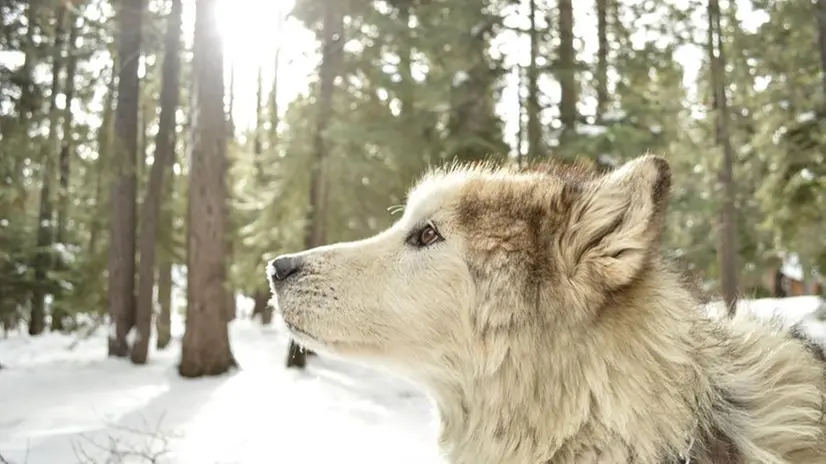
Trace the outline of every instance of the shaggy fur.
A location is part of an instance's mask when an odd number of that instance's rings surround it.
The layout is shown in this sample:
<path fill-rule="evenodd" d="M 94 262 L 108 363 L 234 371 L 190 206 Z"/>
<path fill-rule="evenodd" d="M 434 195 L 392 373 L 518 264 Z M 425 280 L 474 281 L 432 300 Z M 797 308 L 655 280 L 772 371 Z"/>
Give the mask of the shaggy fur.
<path fill-rule="evenodd" d="M 660 253 L 660 240 L 671 181 L 669 165 L 660 157 L 643 156 L 601 177 L 583 168 L 548 166 L 525 173 L 486 165 L 456 166 L 431 172 L 411 192 L 402 218 L 387 230 L 365 240 L 322 247 L 275 259 L 267 269 L 277 306 L 296 339 L 308 348 L 374 364 L 418 382 L 433 398 L 441 415 L 441 447 L 453 464 L 629 463 L 766 464 L 826 462 L 823 350 L 798 329 L 791 331 L 741 315 L 731 319 L 710 316 Z"/>

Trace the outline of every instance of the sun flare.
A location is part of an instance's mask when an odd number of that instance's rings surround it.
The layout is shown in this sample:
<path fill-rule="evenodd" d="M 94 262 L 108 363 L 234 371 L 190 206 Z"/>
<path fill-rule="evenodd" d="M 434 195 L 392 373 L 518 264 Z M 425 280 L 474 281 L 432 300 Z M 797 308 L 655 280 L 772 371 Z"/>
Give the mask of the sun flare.
<path fill-rule="evenodd" d="M 314 34 L 293 18 L 284 20 L 293 6 L 294 0 L 219 0 L 216 12 L 219 28 L 223 41 L 226 85 L 230 86 L 230 75 L 234 70 L 234 86 L 235 102 L 233 116 L 239 129 L 248 129 L 255 119 L 256 81 L 260 67 L 264 84 L 264 101 L 268 100 L 275 67 L 276 53 L 279 53 L 278 68 L 279 86 L 277 96 L 281 111 L 299 94 L 306 90 L 317 61 L 313 53 L 316 46 Z"/>

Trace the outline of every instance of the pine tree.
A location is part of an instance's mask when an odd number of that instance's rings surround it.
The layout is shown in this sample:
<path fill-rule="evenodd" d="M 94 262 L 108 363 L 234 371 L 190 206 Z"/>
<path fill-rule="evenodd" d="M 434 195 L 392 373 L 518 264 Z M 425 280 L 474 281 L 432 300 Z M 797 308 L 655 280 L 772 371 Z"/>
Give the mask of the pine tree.
<path fill-rule="evenodd" d="M 187 243 L 187 307 L 186 330 L 183 338 L 181 359 L 178 369 L 182 377 L 193 377 L 221 375 L 236 365 L 229 343 L 226 313 L 226 224 L 227 188 L 226 181 L 227 163 L 226 124 L 223 100 L 224 90 L 222 45 L 215 12 L 216 0 L 197 0 L 193 57 L 193 71 L 194 89 L 190 150 L 191 167 L 187 218 L 189 227 Z"/>
<path fill-rule="evenodd" d="M 135 250 L 137 219 L 136 197 L 137 193 L 138 120 L 140 88 L 138 72 L 138 59 L 140 55 L 144 6 L 143 0 L 123 0 L 120 5 L 118 23 L 119 30 L 118 53 L 120 65 L 118 76 L 116 108 L 114 118 L 114 140 L 112 166 L 115 176 L 110 193 L 110 239 L 108 303 L 110 316 L 116 328 L 110 333 L 109 356 L 127 357 L 131 349 L 127 340 L 127 335 L 135 324 Z"/>
<path fill-rule="evenodd" d="M 161 193 L 166 191 L 164 184 L 166 175 L 174 158 L 174 147 L 176 120 L 179 96 L 180 56 L 180 39 L 183 7 L 181 0 L 172 0 L 172 7 L 168 20 L 165 42 L 165 53 L 163 62 L 160 119 L 155 142 L 155 150 L 150 177 L 143 204 L 140 237 L 139 283 L 136 312 L 136 326 L 138 330 L 138 338 L 131 354 L 132 363 L 141 364 L 146 362 L 151 331 L 153 308 L 153 295 L 158 228 L 162 202 L 166 200 Z"/>

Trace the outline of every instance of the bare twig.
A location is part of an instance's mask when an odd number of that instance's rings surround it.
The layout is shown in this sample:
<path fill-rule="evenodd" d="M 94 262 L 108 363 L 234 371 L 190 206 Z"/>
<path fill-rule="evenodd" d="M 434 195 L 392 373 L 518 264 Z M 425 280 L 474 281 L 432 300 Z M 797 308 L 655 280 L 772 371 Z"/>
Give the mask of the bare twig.
<path fill-rule="evenodd" d="M 176 436 L 163 433 L 159 424 L 164 420 L 162 415 L 153 427 L 143 418 L 143 428 L 133 428 L 118 424 L 110 424 L 106 427 L 111 430 L 142 438 L 136 442 L 124 436 L 108 435 L 102 444 L 91 437 L 80 435 L 87 447 L 80 443 L 72 441 L 72 447 L 76 457 L 81 464 L 102 464 L 100 458 L 94 458 L 91 454 L 104 454 L 106 458 L 103 464 L 121 464 L 126 462 L 134 463 L 156 464 L 166 455 L 171 452 L 171 442 Z M 94 450 L 99 453 L 89 453 Z"/>
<path fill-rule="evenodd" d="M 30 443 L 27 439 L 27 444 L 24 459 L 22 462 L 17 461 L 13 461 L 5 456 L 0 451 L 0 464 L 26 464 L 28 461 L 28 457 L 30 449 Z"/>

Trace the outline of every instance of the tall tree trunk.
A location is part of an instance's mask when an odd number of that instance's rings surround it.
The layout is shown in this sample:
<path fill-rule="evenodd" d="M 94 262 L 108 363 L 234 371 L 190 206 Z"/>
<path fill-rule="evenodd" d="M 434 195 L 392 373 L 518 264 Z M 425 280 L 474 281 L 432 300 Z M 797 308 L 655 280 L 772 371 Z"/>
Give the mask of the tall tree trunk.
<path fill-rule="evenodd" d="M 572 0 L 559 0 L 558 4 L 559 14 L 559 31 L 560 35 L 558 77 L 561 90 L 561 97 L 559 110 L 562 127 L 562 132 L 560 138 L 560 148 L 565 149 L 574 134 L 577 115 L 576 63 L 574 45 Z"/>
<path fill-rule="evenodd" d="M 401 87 L 400 91 L 401 111 L 401 115 L 404 124 L 408 124 L 412 123 L 414 116 L 414 105 L 415 95 L 414 91 L 416 83 L 413 78 L 413 43 L 415 39 L 413 28 L 409 27 L 412 14 L 412 5 L 409 3 L 401 2 L 399 15 L 400 15 L 399 23 L 405 27 L 405 38 L 401 41 L 399 53 L 400 60 L 399 71 L 401 75 Z"/>
<path fill-rule="evenodd" d="M 56 242 L 66 247 L 67 243 L 66 231 L 69 205 L 68 198 L 71 154 L 73 149 L 73 121 L 71 105 L 74 99 L 76 69 L 77 65 L 77 40 L 82 22 L 82 18 L 72 18 L 68 42 L 68 50 L 65 89 L 65 106 L 63 114 L 63 136 L 59 157 L 59 182 Z M 63 331 L 67 314 L 61 306 L 56 304 L 52 309 L 51 331 Z M 56 269 L 63 271 L 66 265 L 59 254 L 56 258 Z"/>
<path fill-rule="evenodd" d="M 322 58 L 320 68 L 320 82 L 319 105 L 313 142 L 314 152 L 311 168 L 310 191 L 310 204 L 305 239 L 305 248 L 311 248 L 323 245 L 325 233 L 323 219 L 326 213 L 324 201 L 326 197 L 326 166 L 330 148 L 327 133 L 333 110 L 334 82 L 339 70 L 344 41 L 342 37 L 343 29 L 343 15 L 340 10 L 341 4 L 337 2 L 329 2 L 325 4 L 324 13 L 322 47 Z M 306 351 L 291 340 L 286 366 L 302 368 L 306 365 Z"/>
<path fill-rule="evenodd" d="M 826 0 L 817 0 L 815 7 L 815 18 L 817 18 L 817 47 L 820 53 L 820 80 L 824 97 L 826 97 Z"/>
<path fill-rule="evenodd" d="M 197 0 L 193 57 L 193 78 L 192 123 L 190 145 L 190 158 L 191 162 L 188 212 L 187 267 L 188 271 L 186 331 L 183 340 L 179 374 L 184 377 L 198 377 L 206 375 L 220 375 L 236 365 L 230 348 L 226 316 L 226 217 L 227 195 L 226 174 L 227 166 L 226 125 L 223 101 L 224 90 L 222 46 L 215 11 L 217 0 Z"/>
<path fill-rule="evenodd" d="M 278 126 L 280 121 L 279 112 L 279 108 L 277 99 L 278 89 L 278 77 L 280 66 L 280 58 L 281 50 L 280 43 L 275 52 L 273 78 L 270 94 L 270 130 L 269 139 L 270 147 L 273 148 L 277 147 L 278 141 Z"/>
<path fill-rule="evenodd" d="M 227 111 L 228 129 L 228 136 L 231 141 L 234 137 L 236 130 L 234 118 L 235 98 L 235 92 L 236 88 L 235 81 L 235 66 L 233 62 L 230 67 L 229 102 Z"/>
<path fill-rule="evenodd" d="M 159 125 L 155 141 L 154 159 L 142 208 L 142 217 L 140 234 L 138 290 L 136 312 L 136 323 L 138 337 L 131 353 L 131 361 L 136 364 L 144 364 L 147 358 L 153 310 L 153 295 L 155 268 L 155 254 L 161 205 L 164 199 L 161 194 L 164 190 L 164 175 L 170 170 L 170 161 L 174 155 L 174 145 L 176 125 L 176 116 L 180 91 L 180 54 L 179 50 L 182 20 L 182 0 L 173 0 L 164 41 L 165 52 L 162 73 Z"/>
<path fill-rule="evenodd" d="M 37 63 L 37 45 L 34 38 L 38 22 L 38 8 L 41 0 L 30 0 L 26 9 L 26 35 L 21 47 L 24 54 L 22 67 L 20 71 L 20 98 L 17 103 L 17 136 L 22 139 L 21 147 L 29 147 L 29 120 L 34 112 L 37 104 L 34 98 L 34 67 Z M 26 165 L 26 157 L 20 156 L 14 156 L 12 163 L 12 179 L 21 179 Z M 22 213 L 24 207 L 27 189 L 21 189 L 20 193 L 24 196 L 17 207 L 9 216 Z"/>
<path fill-rule="evenodd" d="M 150 109 L 149 99 L 153 97 L 141 89 L 139 98 L 140 102 L 139 107 L 139 115 L 138 119 L 139 123 L 136 174 L 136 199 L 142 197 L 145 193 L 147 179 L 146 175 L 147 165 L 147 153 L 149 145 L 148 141 L 149 135 L 149 126 L 152 116 L 152 112 Z"/>
<path fill-rule="evenodd" d="M 542 141 L 542 134 L 540 118 L 539 92 L 538 85 L 539 74 L 537 61 L 539 49 L 539 35 L 536 23 L 536 0 L 530 0 L 530 27 L 529 31 L 530 39 L 530 61 L 526 71 L 527 77 L 527 99 L 526 103 L 527 119 L 527 138 L 528 144 L 527 155 L 529 160 L 537 160 L 543 156 Z"/>
<path fill-rule="evenodd" d="M 269 114 L 270 118 L 269 133 L 269 143 L 270 151 L 276 150 L 278 146 L 278 128 L 280 120 L 279 113 L 279 109 L 277 97 L 278 93 L 278 78 L 280 66 L 280 59 L 281 47 L 279 43 L 275 53 L 273 71 L 273 77 L 269 101 Z M 260 314 L 262 325 L 270 325 L 273 317 L 273 309 L 268 303 L 270 294 L 268 289 L 263 288 L 255 291 L 253 294 L 254 305 L 253 310 L 253 316 Z M 283 23 L 283 17 L 279 15 L 279 25 Z"/>
<path fill-rule="evenodd" d="M 169 344 L 171 340 L 171 301 L 172 279 L 172 265 L 171 260 L 167 257 L 160 257 L 158 265 L 157 298 L 160 311 L 156 319 L 156 327 L 157 333 L 156 348 L 160 350 L 166 348 Z"/>
<path fill-rule="evenodd" d="M 261 319 L 261 323 L 266 326 L 271 324 L 273 313 L 272 308 L 268 305 L 269 293 L 264 291 L 256 291 L 253 296 L 253 300 L 254 304 L 252 314 L 253 318 L 260 313 Z"/>
<path fill-rule="evenodd" d="M 400 104 L 396 127 L 405 137 L 405 146 L 409 153 L 402 155 L 402 164 L 398 166 L 398 171 L 404 176 L 420 171 L 424 165 L 429 163 L 433 158 L 434 154 L 431 145 L 428 130 L 434 121 L 424 115 L 422 108 L 417 108 L 418 90 L 419 84 L 414 77 L 415 59 L 415 50 L 420 49 L 419 31 L 414 21 L 414 2 L 408 1 L 395 2 L 399 17 L 398 24 L 404 28 L 400 34 L 396 53 L 399 57 L 398 71 L 400 80 L 397 84 L 397 93 Z"/>
<path fill-rule="evenodd" d="M 257 75 L 256 110 L 256 125 L 254 129 L 253 147 L 253 151 L 256 174 L 256 181 L 262 189 L 265 176 L 263 170 L 263 161 L 262 156 L 263 148 L 262 137 L 264 130 L 264 116 L 263 112 L 264 108 L 263 83 L 263 69 L 259 65 Z M 262 325 L 270 325 L 272 318 L 272 311 L 266 303 L 267 299 L 267 292 L 260 290 L 256 290 L 253 296 L 254 303 L 253 314 L 261 314 Z M 259 304 L 263 298 L 264 304 Z"/>
<path fill-rule="evenodd" d="M 523 148 L 525 136 L 524 111 L 525 102 L 522 95 L 523 69 L 518 64 L 515 68 L 517 79 L 517 121 L 516 148 L 517 164 L 520 168 L 524 166 L 524 155 Z"/>
<path fill-rule="evenodd" d="M 817 21 L 819 55 L 821 67 L 821 77 L 822 89 L 824 93 L 824 98 L 826 98 L 826 0 L 817 0 L 815 7 L 815 14 Z"/>
<path fill-rule="evenodd" d="M 95 164 L 94 201 L 96 212 L 93 216 L 89 234 L 88 251 L 90 255 L 96 255 L 99 236 L 103 225 L 101 218 L 104 214 L 104 178 L 108 167 L 108 163 L 111 158 L 113 127 L 113 112 L 117 71 L 118 67 L 118 61 L 115 57 L 110 68 L 110 75 L 104 100 L 102 120 L 97 136 L 98 158 Z"/>
<path fill-rule="evenodd" d="M 140 91 L 138 72 L 141 44 L 142 15 L 144 6 L 143 0 L 121 0 L 118 15 L 119 32 L 118 53 L 120 64 L 114 127 L 115 136 L 112 163 L 114 178 L 110 191 L 110 237 L 108 303 L 110 317 L 115 322 L 115 330 L 109 337 L 109 356 L 127 357 L 131 348 L 126 338 L 135 323 L 135 250 L 137 217 L 136 204 L 137 184 L 136 171 L 138 143 Z"/>
<path fill-rule="evenodd" d="M 226 250 L 227 276 L 226 283 L 227 287 L 226 296 L 226 318 L 227 322 L 234 320 L 237 312 L 236 297 L 234 286 L 232 284 L 232 264 L 234 253 L 234 242 L 235 230 L 232 204 L 231 189 L 227 189 L 229 193 L 226 198 L 227 205 L 225 209 L 226 230 Z M 230 143 L 234 143 L 235 128 L 234 116 L 235 100 L 235 69 L 234 65 L 230 67 L 229 103 L 226 118 L 228 130 L 228 139 Z M 227 179 L 228 185 L 233 185 L 231 177 L 232 160 L 228 156 L 227 161 Z M 257 156 L 254 163 L 260 164 Z M 259 79 L 261 69 L 259 65 Z"/>
<path fill-rule="evenodd" d="M 36 104 L 34 100 L 34 84 L 33 69 L 37 62 L 37 49 L 34 37 L 36 27 L 38 24 L 38 9 L 42 0 L 30 0 L 28 3 L 26 36 L 23 44 L 24 54 L 24 60 L 21 71 L 21 95 L 18 106 L 18 120 L 24 131 L 28 130 L 28 122 L 32 114 L 36 108 Z"/>
<path fill-rule="evenodd" d="M 263 68 L 259 64 L 257 71 L 256 105 L 255 112 L 256 124 L 254 130 L 253 145 L 254 163 L 255 167 L 256 179 L 259 183 L 263 180 L 264 174 L 262 155 L 263 148 L 262 145 L 263 118 Z"/>
<path fill-rule="evenodd" d="M 226 199 L 225 216 L 225 235 L 226 249 L 225 253 L 226 271 L 226 277 L 225 281 L 226 291 L 225 319 L 227 323 L 235 319 L 237 311 L 236 297 L 236 293 L 231 276 L 232 276 L 232 262 L 234 258 L 235 244 L 233 238 L 235 235 L 235 221 L 232 212 L 232 199 L 231 195 L 227 195 Z M 228 185 L 233 185 L 230 181 Z"/>
<path fill-rule="evenodd" d="M 819 55 L 821 68 L 822 101 L 826 102 L 826 0 L 817 0 L 815 6 L 815 15 L 817 20 L 818 42 Z M 821 124 L 826 124 L 826 106 L 818 112 Z M 813 294 L 820 294 L 820 291 L 814 291 Z"/>
<path fill-rule="evenodd" d="M 228 155 L 226 159 L 227 163 L 225 167 L 226 177 L 225 182 L 227 186 L 225 200 L 226 205 L 224 209 L 225 219 L 225 239 L 226 245 L 225 252 L 226 274 L 225 283 L 226 289 L 225 293 L 226 297 L 225 312 L 226 322 L 230 322 L 235 319 L 237 311 L 236 294 L 234 283 L 232 277 L 232 263 L 234 258 L 235 246 L 234 237 L 236 236 L 235 219 L 233 212 L 233 206 L 232 189 L 230 186 L 235 185 L 232 175 L 232 168 L 233 158 Z M 228 127 L 233 125 L 231 115 L 225 119 Z M 234 144 L 234 133 L 226 135 L 232 144 Z"/>
<path fill-rule="evenodd" d="M 53 207 L 51 195 L 51 190 L 54 174 L 55 159 L 59 152 L 57 126 L 59 122 L 59 112 L 57 106 L 57 96 L 60 90 L 60 75 L 63 63 L 62 53 L 64 46 L 64 25 L 66 13 L 65 7 L 59 6 L 56 11 L 51 91 L 49 106 L 49 122 L 48 143 L 43 154 L 42 181 L 40 197 L 40 208 L 38 217 L 37 252 L 35 259 L 34 274 L 35 285 L 32 295 L 31 315 L 29 329 L 30 336 L 40 334 L 44 328 L 46 288 L 48 284 L 47 274 L 53 263 L 53 254 L 52 249 L 54 228 Z"/>
<path fill-rule="evenodd" d="M 23 65 L 19 72 L 18 77 L 21 94 L 15 108 L 18 114 L 16 124 L 3 124 L 0 128 L 0 136 L 5 141 L 12 137 L 16 139 L 18 143 L 0 143 L 0 163 L 4 168 L 0 173 L 0 188 L 9 191 L 15 191 L 19 200 L 6 205 L 0 212 L 0 221 L 20 221 L 26 218 L 25 210 L 27 203 L 29 189 L 25 188 L 18 180 L 23 179 L 26 167 L 30 157 L 20 155 L 31 153 L 31 141 L 29 137 L 30 130 L 29 119 L 35 108 L 36 104 L 33 97 L 33 68 L 37 60 L 37 46 L 34 39 L 37 22 L 38 0 L 30 0 L 26 12 L 27 24 L 25 38 L 21 42 L 21 49 L 24 54 Z M 9 314 L 17 309 L 9 307 Z M 12 153 L 13 148 L 16 152 Z"/>
<path fill-rule="evenodd" d="M 68 214 L 68 189 L 70 174 L 70 164 L 73 147 L 72 134 L 73 129 L 72 104 L 74 97 L 77 62 L 77 41 L 82 23 L 82 18 L 74 18 L 69 34 L 67 66 L 65 88 L 65 106 L 63 118 L 63 139 L 60 151 L 59 161 L 60 173 L 59 182 L 60 186 L 57 219 L 57 229 L 56 242 L 61 243 L 66 243 L 66 226 Z"/>
<path fill-rule="evenodd" d="M 735 314 L 738 290 L 737 253 L 737 232 L 735 202 L 735 185 L 733 173 L 734 155 L 729 133 L 729 118 L 724 71 L 726 65 L 722 44 L 721 14 L 718 0 L 708 0 L 708 48 L 712 87 L 714 95 L 713 105 L 716 127 L 716 144 L 722 148 L 723 154 L 722 166 L 719 175 L 719 182 L 722 188 L 722 206 L 719 217 L 720 221 L 719 255 L 720 261 L 722 294 L 730 315 Z"/>
<path fill-rule="evenodd" d="M 172 255 L 168 250 L 163 253 L 158 253 L 160 242 L 156 242 L 156 253 L 158 254 L 157 301 L 160 310 L 156 319 L 157 341 L 156 349 L 165 349 L 171 341 L 172 275 L 173 260 Z M 177 150 L 173 149 L 172 154 L 169 158 L 170 181 L 165 184 L 165 191 L 163 205 L 161 212 L 159 229 L 164 231 L 171 236 L 174 232 L 174 222 L 173 224 L 175 185 L 176 179 L 174 170 L 175 162 L 175 154 Z M 179 139 L 174 136 L 173 148 Z"/>
<path fill-rule="evenodd" d="M 596 73 L 596 86 L 597 100 L 596 117 L 597 123 L 602 123 L 608 103 L 608 55 L 609 51 L 608 34 L 608 4 L 609 0 L 596 0 L 598 43 Z"/>

